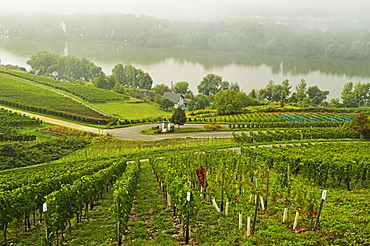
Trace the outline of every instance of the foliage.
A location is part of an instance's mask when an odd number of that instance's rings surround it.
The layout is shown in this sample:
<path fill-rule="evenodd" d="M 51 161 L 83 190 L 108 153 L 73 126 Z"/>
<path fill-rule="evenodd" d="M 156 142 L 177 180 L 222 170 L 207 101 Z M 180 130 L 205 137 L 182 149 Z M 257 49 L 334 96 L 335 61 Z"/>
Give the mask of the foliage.
<path fill-rule="evenodd" d="M 171 90 L 167 85 L 163 84 L 159 84 L 155 85 L 152 89 L 155 93 L 162 95 L 166 92 L 170 92 Z"/>
<path fill-rule="evenodd" d="M 18 143 L 1 145 L 0 148 L 0 170 L 28 166 L 42 163 L 55 160 L 67 155 L 84 147 L 90 142 L 79 138 L 68 137 L 70 138 L 64 138 L 53 140 L 47 141 L 29 146 L 27 146 Z"/>
<path fill-rule="evenodd" d="M 198 92 L 207 95 L 214 95 L 218 92 L 222 90 L 226 90 L 230 89 L 235 91 L 238 92 L 240 91 L 240 86 L 236 83 L 231 83 L 227 81 L 222 81 L 222 77 L 214 74 L 207 74 L 198 85 Z"/>
<path fill-rule="evenodd" d="M 212 74 L 208 74 L 208 75 L 204 77 L 202 81 L 198 84 L 198 92 L 207 95 L 215 95 L 219 90 L 219 88 L 222 82 L 222 77 L 217 75 Z"/>
<path fill-rule="evenodd" d="M 242 144 L 246 143 L 265 142 L 288 141 L 301 140 L 324 139 L 359 139 L 359 134 L 347 129 L 347 130 L 335 128 L 312 128 L 314 129 L 290 130 L 277 130 L 271 129 L 264 131 L 260 130 L 256 131 L 243 132 L 239 135 L 234 132 L 233 134 L 234 140 L 238 143 Z"/>
<path fill-rule="evenodd" d="M 359 113 L 353 120 L 351 126 L 354 131 L 358 133 L 365 139 L 370 139 L 370 121 L 368 116 L 363 113 Z"/>
<path fill-rule="evenodd" d="M 117 81 L 116 77 L 114 75 L 108 76 L 106 76 L 103 72 L 96 77 L 92 79 L 92 82 L 95 87 L 102 89 L 110 90 L 111 89 L 116 85 Z"/>
<path fill-rule="evenodd" d="M 189 111 L 200 110 L 210 106 L 210 101 L 209 97 L 203 94 L 199 94 L 192 98 L 188 106 Z"/>
<path fill-rule="evenodd" d="M 349 82 L 344 85 L 344 86 L 341 93 L 342 103 L 343 101 L 343 106 L 348 107 L 357 107 L 362 106 L 369 105 L 370 101 L 370 83 L 363 84 L 359 82 L 354 85 L 353 82 Z"/>
<path fill-rule="evenodd" d="M 174 106 L 174 104 L 170 99 L 166 98 L 159 97 L 156 101 L 156 98 L 155 101 L 159 106 L 162 110 L 170 110 L 168 109 Z"/>
<path fill-rule="evenodd" d="M 132 163 L 129 163 L 124 174 L 122 176 L 122 180 L 116 183 L 114 186 L 113 198 L 115 203 L 114 210 L 116 216 L 117 224 L 119 225 L 117 229 L 119 235 L 117 235 L 119 238 L 119 243 L 121 240 L 121 235 L 124 233 L 133 203 L 133 200 L 136 192 L 136 188 L 138 181 L 140 170 L 140 161 Z"/>
<path fill-rule="evenodd" d="M 233 90 L 229 89 L 224 91 L 220 91 L 215 95 L 214 100 L 215 106 L 219 115 L 221 115 L 239 113 L 242 111 L 242 106 L 243 106 L 242 102 L 238 96 L 238 92 L 237 92 Z"/>
<path fill-rule="evenodd" d="M 310 86 L 312 87 L 308 87 L 307 92 L 307 96 L 311 99 L 312 99 L 313 104 L 319 104 L 324 101 L 325 101 L 329 93 L 330 92 L 326 90 L 324 91 L 320 90 L 317 86 Z"/>
<path fill-rule="evenodd" d="M 151 89 L 153 81 L 149 74 L 140 69 L 135 68 L 133 65 L 127 65 L 123 66 L 122 64 L 117 64 L 112 70 L 112 75 L 116 77 L 117 81 L 121 84 L 126 87 L 133 88 L 147 89 Z"/>
<path fill-rule="evenodd" d="M 209 129 L 213 131 L 215 131 L 221 128 L 222 128 L 220 124 L 204 124 L 204 129 Z"/>
<path fill-rule="evenodd" d="M 89 61 L 85 58 L 77 58 L 71 55 L 65 56 L 61 56 L 57 54 L 53 54 L 44 50 L 43 50 L 31 56 L 30 60 L 27 61 L 27 64 L 31 66 L 35 70 L 40 70 L 41 73 L 47 75 L 52 76 L 58 79 L 63 79 L 70 78 L 78 80 L 91 81 L 95 77 L 102 73 L 101 67 L 96 66 L 93 62 Z"/>
<path fill-rule="evenodd" d="M 185 94 L 189 94 L 190 90 L 189 92 L 189 83 L 185 81 L 180 81 L 182 82 L 178 82 L 173 85 L 173 91 L 174 93 Z"/>
<path fill-rule="evenodd" d="M 178 126 L 183 125 L 187 122 L 187 120 L 185 112 L 182 108 L 183 107 L 177 107 L 174 112 L 172 116 L 170 117 L 169 121 L 174 124 L 177 124 Z"/>

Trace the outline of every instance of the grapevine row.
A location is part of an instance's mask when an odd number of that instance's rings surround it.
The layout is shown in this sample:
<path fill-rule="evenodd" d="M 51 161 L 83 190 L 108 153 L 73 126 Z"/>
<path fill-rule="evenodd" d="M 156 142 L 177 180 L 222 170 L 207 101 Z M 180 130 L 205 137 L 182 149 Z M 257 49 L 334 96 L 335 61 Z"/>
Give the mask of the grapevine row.
<path fill-rule="evenodd" d="M 102 171 L 107 169 L 111 170 L 110 166 L 124 168 L 125 162 L 119 160 L 112 159 L 108 160 L 97 161 L 94 165 L 86 165 L 86 167 L 77 171 L 72 170 L 69 172 L 64 171 L 64 174 L 59 174 L 58 176 L 48 177 L 40 173 L 39 177 L 34 179 L 35 183 L 21 186 L 12 190 L 0 191 L 0 228 L 2 228 L 4 232 L 4 241 L 6 241 L 6 232 L 9 225 L 13 220 L 24 218 L 25 224 L 25 229 L 30 228 L 30 214 L 35 214 L 36 211 L 40 211 L 47 195 L 62 188 L 63 187 L 74 182 L 83 176 L 90 175 L 100 170 Z"/>
<path fill-rule="evenodd" d="M 140 161 L 136 161 L 138 162 L 129 163 L 125 172 L 122 176 L 120 181 L 119 181 L 114 185 L 114 189 L 113 196 L 115 206 L 114 211 L 116 215 L 117 221 L 117 241 L 120 246 L 122 242 L 122 234 L 125 230 L 130 212 L 135 193 L 136 188 L 138 181 L 140 170 Z"/>
<path fill-rule="evenodd" d="M 312 128 L 314 129 L 290 130 L 268 130 L 264 131 L 258 130 L 256 133 L 255 131 L 243 132 L 239 135 L 233 132 L 233 137 L 235 141 L 242 144 L 245 143 L 262 142 L 285 141 L 295 140 L 312 139 L 340 139 L 349 138 L 356 139 L 360 138 L 359 134 L 349 129 L 325 128 L 322 129 L 318 128 Z"/>
<path fill-rule="evenodd" d="M 122 96 L 117 93 L 111 91 L 105 90 L 90 86 L 86 86 L 76 83 L 70 82 L 66 82 L 42 76 L 34 75 L 33 74 L 17 72 L 8 70 L 0 69 L 0 73 L 6 74 L 31 81 L 35 83 L 44 85 L 70 93 L 79 97 L 84 100 L 91 102 L 98 103 L 103 103 L 109 101 L 115 100 L 119 100 Z"/>
<path fill-rule="evenodd" d="M 103 192 L 107 191 L 109 186 L 111 186 L 120 175 L 125 171 L 126 165 L 126 161 L 122 160 L 119 160 L 109 167 L 101 170 L 91 175 L 83 176 L 72 183 L 62 186 L 61 189 L 55 191 L 48 195 L 46 200 L 48 217 L 47 228 L 49 232 L 48 236 L 52 238 L 58 235 L 59 231 L 63 234 L 68 226 L 72 226 L 70 221 L 75 215 L 77 223 L 81 220 L 84 208 L 85 208 L 85 218 L 87 215 L 86 213 L 88 208 L 92 209 L 95 200 L 99 199 Z"/>

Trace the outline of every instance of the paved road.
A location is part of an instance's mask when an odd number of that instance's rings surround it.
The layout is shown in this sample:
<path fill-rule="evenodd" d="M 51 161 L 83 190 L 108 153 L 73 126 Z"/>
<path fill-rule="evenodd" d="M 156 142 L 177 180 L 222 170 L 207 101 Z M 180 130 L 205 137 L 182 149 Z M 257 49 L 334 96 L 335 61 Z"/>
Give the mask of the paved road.
<path fill-rule="evenodd" d="M 161 124 L 152 124 L 140 125 L 122 128 L 112 129 L 102 129 L 91 127 L 81 125 L 73 123 L 44 116 L 37 115 L 32 113 L 25 112 L 0 106 L 0 107 L 32 117 L 38 118 L 48 123 L 59 125 L 80 130 L 92 132 L 102 134 L 111 133 L 115 137 L 119 139 L 128 140 L 143 140 L 147 141 L 154 140 L 174 138 L 183 138 L 187 137 L 198 138 L 209 138 L 232 137 L 232 132 L 210 132 L 188 133 L 171 134 L 155 135 L 143 135 L 139 133 L 142 130 L 152 128 Z M 203 127 L 203 124 L 185 124 L 184 127 Z"/>
<path fill-rule="evenodd" d="M 142 130 L 152 128 L 161 124 L 148 124 L 146 125 L 141 125 L 123 128 L 118 129 L 106 130 L 106 132 L 110 132 L 116 137 L 120 139 L 131 140 L 154 140 L 174 138 L 184 138 L 188 137 L 195 138 L 219 138 L 232 137 L 232 132 L 209 132 L 187 133 L 166 134 L 156 135 L 145 135 L 138 133 Z M 203 124 L 185 124 L 184 127 L 203 127 Z"/>

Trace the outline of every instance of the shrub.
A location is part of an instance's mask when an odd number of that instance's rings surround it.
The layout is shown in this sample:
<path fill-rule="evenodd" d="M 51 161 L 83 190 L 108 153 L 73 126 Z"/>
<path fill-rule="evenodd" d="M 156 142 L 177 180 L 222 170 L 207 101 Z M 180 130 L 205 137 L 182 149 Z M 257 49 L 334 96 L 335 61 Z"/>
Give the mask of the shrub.
<path fill-rule="evenodd" d="M 204 129 L 212 129 L 210 130 L 215 131 L 223 127 L 220 126 L 220 124 L 204 124 Z"/>

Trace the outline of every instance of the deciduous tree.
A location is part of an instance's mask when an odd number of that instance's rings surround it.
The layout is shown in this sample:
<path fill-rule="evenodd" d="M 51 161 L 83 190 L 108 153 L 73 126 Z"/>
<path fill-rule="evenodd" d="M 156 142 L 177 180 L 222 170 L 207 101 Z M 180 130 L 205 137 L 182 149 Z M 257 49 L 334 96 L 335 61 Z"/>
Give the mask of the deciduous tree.
<path fill-rule="evenodd" d="M 221 115 L 228 114 L 238 113 L 242 111 L 242 103 L 236 91 L 229 89 L 228 90 L 220 91 L 215 95 L 214 100 L 215 106 L 217 110 L 217 113 Z"/>
<path fill-rule="evenodd" d="M 352 129 L 357 132 L 365 139 L 370 139 L 370 121 L 368 116 L 361 112 L 353 119 L 352 124 Z"/>
<path fill-rule="evenodd" d="M 184 81 L 180 81 L 182 82 L 178 82 L 174 84 L 173 88 L 173 92 L 175 93 L 184 94 L 188 94 L 189 92 L 189 83 Z"/>
<path fill-rule="evenodd" d="M 210 106 L 210 101 L 209 97 L 203 94 L 199 94 L 197 95 L 191 99 L 190 104 L 189 102 L 188 109 L 191 110 L 200 110 Z"/>
<path fill-rule="evenodd" d="M 198 86 L 198 92 L 207 95 L 215 95 L 219 90 L 220 85 L 221 87 L 222 78 L 223 77 L 212 74 L 207 74 L 209 75 L 205 76 Z"/>

